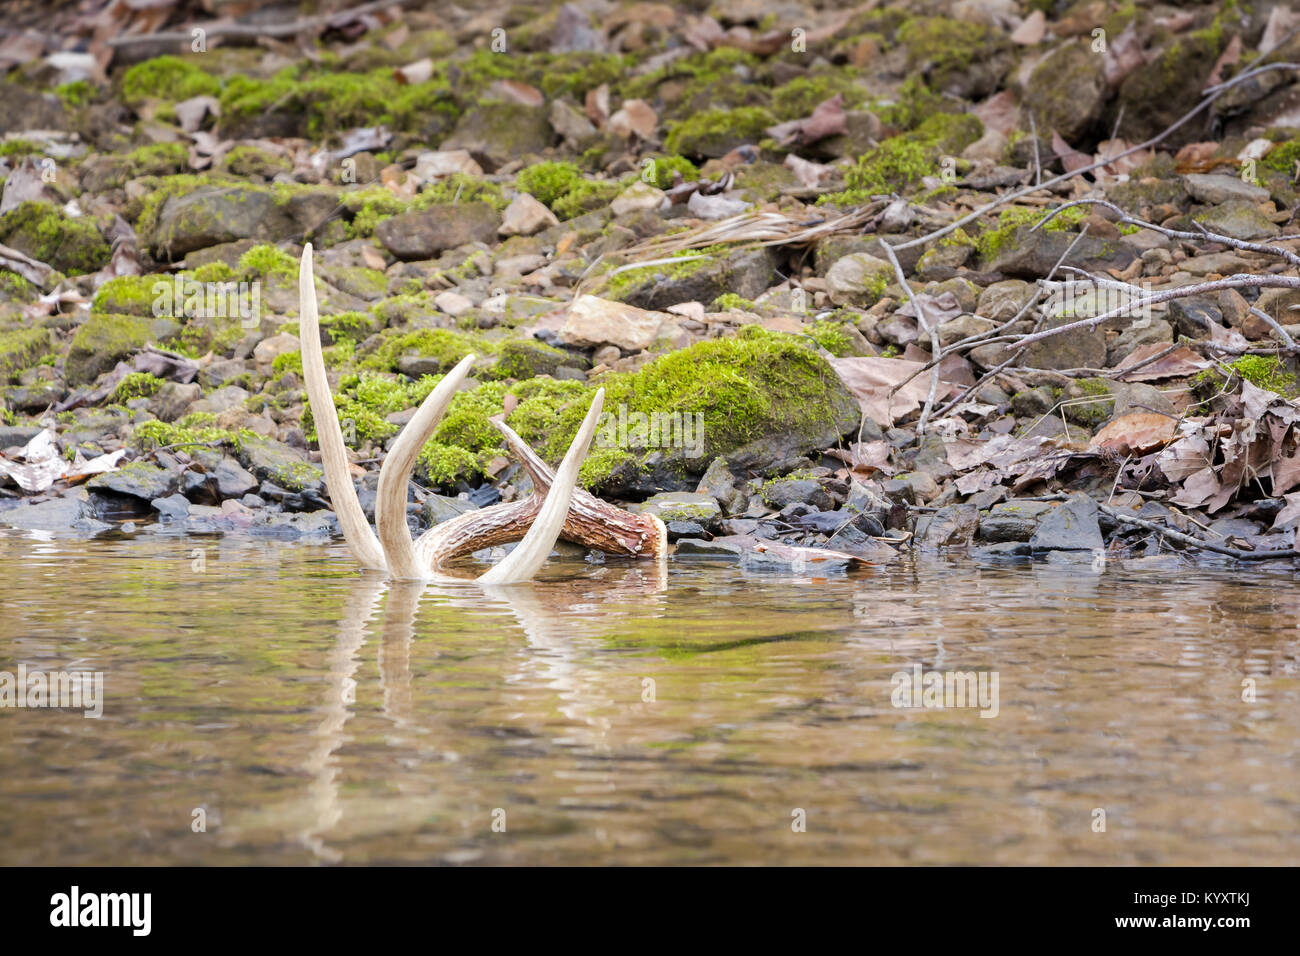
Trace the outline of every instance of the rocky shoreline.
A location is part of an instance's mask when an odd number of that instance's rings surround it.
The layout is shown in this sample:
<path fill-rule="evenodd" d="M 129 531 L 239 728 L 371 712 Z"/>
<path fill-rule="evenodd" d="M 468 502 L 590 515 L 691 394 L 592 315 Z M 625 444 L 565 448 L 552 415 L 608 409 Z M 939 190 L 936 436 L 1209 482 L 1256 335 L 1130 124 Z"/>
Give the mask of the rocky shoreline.
<path fill-rule="evenodd" d="M 1300 60 L 1299 21 L 1283 6 L 966 2 L 885 4 L 873 9 L 795 4 L 771 12 L 739 0 L 720 4 L 536 4 L 482 12 L 405 8 L 317 18 L 290 39 L 221 37 L 199 52 L 147 34 L 204 22 L 199 5 L 176 4 L 168 24 L 124 21 L 115 47 L 71 4 L 0 49 L 7 67 L 0 113 L 0 526 L 60 533 L 252 534 L 320 540 L 337 534 L 304 392 L 297 320 L 297 258 L 313 243 L 327 366 L 361 501 L 371 520 L 378 468 L 390 443 L 444 373 L 471 352 L 475 370 L 419 459 L 407 506 L 413 530 L 532 491 L 490 420 L 502 417 L 553 466 L 601 386 L 608 415 L 581 475 L 592 493 L 663 518 L 681 559 L 736 561 L 745 569 L 811 572 L 787 546 L 827 549 L 832 568 L 953 550 L 992 560 L 1123 561 L 1162 570 L 1193 560 L 1293 558 L 1300 518 L 1297 359 L 1300 332 L 1295 181 L 1300 142 L 1295 71 L 1267 67 Z M 293 11 L 253 3 L 245 23 L 281 23 Z"/>

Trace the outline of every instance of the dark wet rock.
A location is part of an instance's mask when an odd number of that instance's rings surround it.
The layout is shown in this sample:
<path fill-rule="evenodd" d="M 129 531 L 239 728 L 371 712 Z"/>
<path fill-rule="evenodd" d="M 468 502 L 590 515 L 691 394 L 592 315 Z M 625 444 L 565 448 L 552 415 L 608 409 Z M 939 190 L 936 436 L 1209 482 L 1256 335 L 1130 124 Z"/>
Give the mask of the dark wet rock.
<path fill-rule="evenodd" d="M 473 242 L 492 243 L 495 239 L 502 218 L 490 205 L 480 202 L 434 205 L 422 210 L 400 214 L 383 221 L 375 228 L 375 235 L 388 251 L 401 260 L 429 259 L 446 250 Z"/>
<path fill-rule="evenodd" d="M 4 392 L 4 400 L 11 409 L 33 415 L 41 413 L 50 406 L 62 400 L 68 393 L 68 388 L 63 382 L 56 380 L 48 380 L 34 383 L 30 385 L 13 387 Z"/>
<path fill-rule="evenodd" d="M 745 550 L 741 555 L 740 566 L 743 571 L 760 573 L 803 574 L 814 576 L 845 573 L 853 562 L 849 558 L 835 554 L 833 551 L 825 551 L 815 556 L 810 556 L 800 553 L 791 556 L 778 551 Z"/>
<path fill-rule="evenodd" d="M 243 467 L 234 458 L 226 456 L 209 474 L 210 479 L 215 483 L 218 494 L 223 498 L 239 498 L 255 489 L 258 485 L 258 479 Z"/>
<path fill-rule="evenodd" d="M 1026 501 L 1013 499 L 994 506 L 979 522 L 978 540 L 991 543 L 1028 542 L 1033 535 L 1042 516 L 1053 509 L 1052 502 Z"/>
<path fill-rule="evenodd" d="M 707 540 L 701 538 L 683 537 L 676 541 L 675 555 L 679 557 L 702 560 L 738 561 L 745 549 L 739 544 L 726 538 L 718 538 Z"/>
<path fill-rule="evenodd" d="M 420 509 L 421 522 L 423 527 L 431 527 L 471 511 L 478 510 L 478 506 L 472 502 L 464 499 L 434 494 L 429 494 L 424 500 Z"/>
<path fill-rule="evenodd" d="M 1020 541 L 1009 541 L 973 548 L 970 555 L 975 559 L 1012 560 L 1030 557 L 1033 552 L 1028 542 Z"/>
<path fill-rule="evenodd" d="M 166 469 L 144 461 L 132 461 L 113 471 L 94 476 L 86 484 L 87 489 L 93 491 L 108 492 L 149 501 L 167 496 L 175 489 L 177 482 L 175 474 Z"/>
<path fill-rule="evenodd" d="M 77 489 L 61 497 L 34 503 L 23 502 L 0 509 L 0 524 L 25 530 L 42 531 L 58 533 L 76 533 L 89 536 L 109 529 L 113 526 L 99 519 L 88 492 L 84 489 Z"/>
<path fill-rule="evenodd" d="M 747 503 L 747 497 L 739 485 L 736 478 L 727 467 L 724 459 L 716 458 L 710 463 L 695 490 L 698 494 L 711 496 L 726 514 L 733 514 L 744 510 Z"/>
<path fill-rule="evenodd" d="M 1207 337 L 1211 325 L 1222 326 L 1222 312 L 1214 301 L 1206 297 L 1190 297 L 1172 300 L 1169 304 L 1169 317 L 1176 335 L 1197 339 Z"/>
<path fill-rule="evenodd" d="M 1081 493 L 1075 493 L 1070 499 L 1043 515 L 1029 542 L 1035 552 L 1076 550 L 1083 551 L 1095 551 L 1103 548 L 1103 541 L 1099 523 L 1099 510 L 1095 501 Z"/>
<path fill-rule="evenodd" d="M 673 520 L 665 522 L 665 526 L 669 541 L 675 541 L 681 538 L 697 538 L 707 533 L 705 527 L 697 521 Z"/>
<path fill-rule="evenodd" d="M 782 509 L 793 503 L 805 503 L 822 510 L 831 510 L 834 506 L 834 501 L 817 480 L 797 477 L 789 477 L 770 481 L 762 487 L 761 495 L 764 503 L 773 508 Z"/>
<path fill-rule="evenodd" d="M 183 521 L 188 515 L 190 510 L 190 503 L 184 495 L 178 493 L 153 499 L 150 504 L 158 513 L 159 520 L 165 522 Z"/>
<path fill-rule="evenodd" d="M 933 551 L 954 548 L 964 548 L 969 546 L 978 528 L 980 519 L 978 511 L 971 505 L 954 505 L 941 508 L 931 514 L 924 514 L 917 521 L 915 539 L 922 551 Z"/>
<path fill-rule="evenodd" d="M 0 425 L 0 451 L 13 447 L 23 447 L 43 430 L 39 425 L 26 426 L 18 425 Z"/>

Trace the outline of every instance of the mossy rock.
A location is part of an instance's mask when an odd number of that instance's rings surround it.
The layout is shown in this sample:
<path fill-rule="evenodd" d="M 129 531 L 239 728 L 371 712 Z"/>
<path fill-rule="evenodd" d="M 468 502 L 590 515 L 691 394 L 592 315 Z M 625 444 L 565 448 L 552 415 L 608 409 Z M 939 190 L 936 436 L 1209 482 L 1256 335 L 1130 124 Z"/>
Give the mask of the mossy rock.
<path fill-rule="evenodd" d="M 105 266 L 112 250 L 97 225 L 88 217 L 70 217 L 51 203 L 26 201 L 0 217 L 0 233 L 4 243 L 69 275 L 77 275 L 95 271 Z"/>
<path fill-rule="evenodd" d="M 1131 141 L 1143 141 L 1163 132 L 1200 102 L 1206 81 L 1227 41 L 1221 30 L 1200 30 L 1178 38 L 1167 44 L 1153 61 L 1129 74 L 1107 112 L 1104 125 L 1110 126 L 1123 110 L 1123 135 Z M 1169 149 L 1203 138 L 1202 128 L 1195 123 L 1188 123 L 1171 134 L 1162 144 L 1162 148 Z"/>
<path fill-rule="evenodd" d="M 238 186 L 211 186 L 168 196 L 157 211 L 156 223 L 142 231 L 141 238 L 156 257 L 167 260 L 181 258 L 189 253 L 212 246 L 242 239 L 272 241 L 294 232 L 294 221 L 288 209 L 280 203 L 272 189 L 242 185 Z"/>
<path fill-rule="evenodd" d="M 982 24 L 965 22 L 945 17 L 910 19 L 897 30 L 897 42 L 907 50 L 908 71 L 922 73 L 932 88 L 968 99 L 978 99 L 994 92 L 1014 62 L 1014 49 L 1006 36 Z"/>
<path fill-rule="evenodd" d="M 722 246 L 689 251 L 683 254 L 681 265 L 663 264 L 621 272 L 608 280 L 602 295 L 646 309 L 659 310 L 687 301 L 712 302 L 721 295 L 732 293 L 744 299 L 755 299 L 768 288 L 775 274 L 772 256 L 768 249 Z"/>
<path fill-rule="evenodd" d="M 0 382 L 8 382 L 16 378 L 18 373 L 33 365 L 50 350 L 53 334 L 46 328 L 29 328 L 0 333 Z"/>
<path fill-rule="evenodd" d="M 92 313 L 85 323 L 79 327 L 71 342 L 65 366 L 65 373 L 68 383 L 75 386 L 92 382 L 101 374 L 111 370 L 117 363 L 156 338 L 152 322 L 139 316 L 98 313 Z"/>
<path fill-rule="evenodd" d="M 665 139 L 665 147 L 670 152 L 693 158 L 719 158 L 741 145 L 758 143 L 763 139 L 766 129 L 776 123 L 775 116 L 765 108 L 750 106 L 730 110 L 714 109 L 696 113 L 675 126 Z"/>
<path fill-rule="evenodd" d="M 1038 130 L 1056 130 L 1067 142 L 1074 143 L 1087 136 L 1102 115 L 1108 92 L 1104 71 L 1105 56 L 1092 52 L 1089 40 L 1073 40 L 1052 52 L 1035 68 L 1025 89 L 1025 105 L 1034 114 Z"/>
<path fill-rule="evenodd" d="M 478 105 L 463 116 L 453 132 L 441 143 L 440 150 L 467 149 L 486 169 L 494 170 L 514 160 L 530 154 L 542 153 L 556 139 L 544 109 L 515 103 L 489 102 Z"/>
<path fill-rule="evenodd" d="M 541 375 L 555 377 L 558 370 L 563 367 L 585 369 L 591 364 L 583 357 L 535 340 L 515 339 L 502 344 L 495 364 L 492 368 L 492 375 L 499 378 L 526 379 Z"/>

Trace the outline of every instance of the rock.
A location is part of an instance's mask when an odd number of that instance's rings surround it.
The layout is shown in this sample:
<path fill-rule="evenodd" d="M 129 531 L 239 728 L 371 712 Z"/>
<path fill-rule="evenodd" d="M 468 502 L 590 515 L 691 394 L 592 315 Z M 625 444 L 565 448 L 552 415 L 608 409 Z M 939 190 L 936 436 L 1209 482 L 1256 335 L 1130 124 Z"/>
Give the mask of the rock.
<path fill-rule="evenodd" d="M 304 452 L 269 438 L 258 436 L 242 440 L 237 455 L 240 463 L 262 482 L 270 482 L 292 492 L 311 491 L 317 493 L 322 489 L 323 473 L 320 468 L 310 463 Z"/>
<path fill-rule="evenodd" d="M 850 556 L 833 551 L 810 548 L 797 549 L 745 550 L 741 553 L 740 568 L 746 572 L 797 573 L 819 576 L 830 573 L 844 573 L 854 562 Z"/>
<path fill-rule="evenodd" d="M 248 364 L 243 359 L 236 359 L 222 360 L 218 359 L 198 371 L 198 383 L 205 388 L 219 388 L 236 381 L 250 372 Z"/>
<path fill-rule="evenodd" d="M 633 513 L 655 515 L 666 523 L 678 521 L 695 522 L 703 528 L 715 527 L 722 515 L 721 509 L 715 499 L 707 494 L 683 492 L 671 492 L 654 495 L 642 503 L 633 505 L 629 508 Z"/>
<path fill-rule="evenodd" d="M 964 548 L 969 546 L 978 528 L 980 519 L 978 511 L 973 505 L 954 505 L 941 508 L 932 514 L 923 514 L 917 522 L 914 538 L 922 551 L 933 551 L 951 548 Z"/>
<path fill-rule="evenodd" d="M 610 116 L 605 127 L 615 135 L 625 139 L 630 136 L 635 135 L 642 139 L 648 139 L 653 135 L 658 125 L 658 116 L 652 107 L 642 100 L 633 98 L 624 101 L 620 109 Z"/>
<path fill-rule="evenodd" d="M 1025 106 L 1034 114 L 1039 131 L 1055 130 L 1070 144 L 1086 137 L 1101 118 L 1109 91 L 1105 76 L 1105 57 L 1092 53 L 1088 40 L 1071 40 L 1050 53 L 1035 67 L 1025 88 Z"/>
<path fill-rule="evenodd" d="M 417 156 L 414 172 L 421 182 L 429 182 L 458 173 L 476 177 L 483 175 L 483 170 L 466 149 L 424 151 Z"/>
<path fill-rule="evenodd" d="M 1100 326 L 1092 329 L 1081 328 L 1050 337 L 1033 343 L 1026 347 L 1020 362 L 1024 367 L 1047 369 L 1104 368 L 1107 352 L 1105 334 Z M 1076 321 L 1073 317 L 1044 321 L 1043 329 L 1050 329 Z M 1003 352 L 1003 360 L 1008 356 Z"/>
<path fill-rule="evenodd" d="M 78 488 L 61 497 L 34 503 L 24 503 L 0 509 L 0 524 L 24 530 L 52 532 L 57 533 L 76 532 L 87 536 L 111 529 L 112 525 L 98 519 L 88 493 L 84 488 Z"/>
<path fill-rule="evenodd" d="M 764 503 L 773 508 L 783 509 L 792 504 L 805 503 L 822 510 L 834 509 L 834 501 L 817 480 L 797 477 L 788 477 L 773 480 L 765 484 L 761 490 L 761 496 Z"/>
<path fill-rule="evenodd" d="M 655 211 L 665 205 L 666 195 L 663 191 L 647 183 L 638 180 L 621 193 L 611 202 L 610 209 L 616 217 L 622 217 L 634 212 L 642 210 Z"/>
<path fill-rule="evenodd" d="M 42 427 L 38 425 L 27 426 L 19 425 L 6 425 L 0 424 L 0 451 L 13 447 L 21 448 L 42 431 Z"/>
<path fill-rule="evenodd" d="M 1237 200 L 1255 204 L 1267 201 L 1270 197 L 1269 190 L 1259 186 L 1250 184 L 1235 176 L 1211 174 L 1188 174 L 1183 179 L 1192 197 L 1198 202 L 1209 205 L 1217 205 L 1232 200 Z"/>
<path fill-rule="evenodd" d="M 1261 212 L 1258 206 L 1253 202 L 1227 201 L 1197 215 L 1194 219 L 1210 231 L 1239 240 L 1250 240 L 1273 237 L 1280 234 L 1280 228 Z"/>
<path fill-rule="evenodd" d="M 468 110 L 461 118 L 452 134 L 441 143 L 441 150 L 465 149 L 486 169 L 491 172 L 512 161 L 533 153 L 540 153 L 551 145 L 554 135 L 544 110 L 540 107 L 508 102 L 484 102 Z"/>
<path fill-rule="evenodd" d="M 133 461 L 115 470 L 94 476 L 86 484 L 87 490 L 109 492 L 149 501 L 169 495 L 176 488 L 176 477 L 171 471 L 144 461 Z"/>
<path fill-rule="evenodd" d="M 1033 284 L 1019 279 L 1009 279 L 990 284 L 979 295 L 976 311 L 979 316 L 999 322 L 1006 321 L 1016 316 L 1034 296 L 1037 290 Z"/>
<path fill-rule="evenodd" d="M 684 537 L 677 540 L 674 553 L 676 557 L 697 560 L 738 561 L 745 549 L 739 544 L 724 538 L 716 538 L 712 540 Z"/>
<path fill-rule="evenodd" d="M 472 301 L 464 295 L 448 289 L 435 297 L 434 304 L 439 310 L 455 318 L 460 316 L 472 310 L 474 306 Z"/>
<path fill-rule="evenodd" d="M 1104 547 L 1099 521 L 1099 510 L 1096 503 L 1084 493 L 1077 493 L 1043 516 L 1029 541 L 1031 547 L 1035 553 L 1058 550 L 1097 551 Z"/>
<path fill-rule="evenodd" d="M 667 313 L 644 310 L 627 304 L 584 294 L 578 298 L 570 308 L 559 334 L 561 342 L 582 347 L 613 345 L 630 352 L 646 349 L 663 334 L 666 327 L 676 328 L 676 322 L 673 316 Z"/>
<path fill-rule="evenodd" d="M 193 191 L 169 197 L 162 206 L 152 233 L 141 237 L 156 257 L 171 261 L 199 249 L 241 239 L 273 241 L 295 232 L 295 223 L 288 207 L 276 202 L 275 194 L 269 189 L 247 186 L 201 187 Z"/>
<path fill-rule="evenodd" d="M 149 401 L 148 406 L 149 411 L 162 421 L 172 422 L 183 416 L 187 408 L 202 396 L 202 387 L 196 383 L 182 384 L 168 381 Z"/>
<path fill-rule="evenodd" d="M 504 212 L 503 221 L 497 232 L 503 236 L 512 236 L 516 235 L 529 236 L 548 228 L 559 225 L 559 220 L 551 210 L 527 193 L 520 193 L 511 202 Z"/>
<path fill-rule="evenodd" d="M 730 292 L 747 299 L 755 299 L 767 289 L 775 276 L 773 258 L 767 249 L 734 249 L 717 257 L 689 261 L 664 273 L 661 265 L 630 272 L 636 279 L 622 288 L 615 298 L 643 309 L 664 310 L 671 306 L 693 301 L 710 303 L 720 295 Z"/>
<path fill-rule="evenodd" d="M 984 265 L 985 271 L 998 272 L 1014 277 L 1035 280 L 1048 274 L 1062 258 L 1077 236 L 1069 231 L 1042 229 L 1032 233 L 1030 225 L 1016 227 Z M 1135 250 L 1117 241 L 1100 239 L 1087 234 L 1075 244 L 1073 250 L 1061 264 L 1082 269 L 1089 272 L 1104 272 L 1109 269 L 1126 269 L 1137 257 Z"/>
<path fill-rule="evenodd" d="M 187 410 L 187 414 L 202 413 L 218 414 L 233 408 L 243 408 L 251 393 L 239 386 L 231 386 L 220 388 L 208 393 L 205 397 L 191 404 Z"/>
<path fill-rule="evenodd" d="M 1200 339 L 1208 336 L 1211 325 L 1222 326 L 1222 314 L 1214 301 L 1206 297 L 1188 297 L 1188 298 L 1170 300 L 1168 313 L 1175 334 L 1193 339 Z"/>
<path fill-rule="evenodd" d="M 258 486 L 259 482 L 255 476 L 241 466 L 233 457 L 225 456 L 209 473 L 209 477 L 214 481 L 219 495 L 223 498 L 239 498 L 251 492 Z"/>
<path fill-rule="evenodd" d="M 478 510 L 477 506 L 471 502 L 463 499 L 434 494 L 430 494 L 425 499 L 420 508 L 420 517 L 424 527 L 431 527 L 470 511 Z"/>
<path fill-rule="evenodd" d="M 825 277 L 827 292 L 832 302 L 837 305 L 871 305 L 880 298 L 886 286 L 895 280 L 893 266 L 887 261 L 867 253 L 856 253 L 839 258 L 828 270 Z"/>
<path fill-rule="evenodd" d="M 945 348 L 955 342 L 972 336 L 990 331 L 997 327 L 998 323 L 975 315 L 963 314 L 938 326 L 937 331 L 941 346 Z"/>
<path fill-rule="evenodd" d="M 92 313 L 78 329 L 72 340 L 65 366 L 65 372 L 69 385 L 75 386 L 92 383 L 100 374 L 112 370 L 118 362 L 155 339 L 153 325 L 148 319 L 133 316 Z"/>
<path fill-rule="evenodd" d="M 297 336 L 289 333 L 282 333 L 264 339 L 255 346 L 253 353 L 253 359 L 259 364 L 269 364 L 281 355 L 293 352 L 299 351 L 301 347 L 300 341 Z"/>
<path fill-rule="evenodd" d="M 375 228 L 375 235 L 388 251 L 399 259 L 410 261 L 433 258 L 440 252 L 473 242 L 494 243 L 501 220 L 500 216 L 490 205 L 481 202 L 438 204 L 419 211 L 400 214 L 383 221 Z"/>
<path fill-rule="evenodd" d="M 576 149 L 596 135 L 597 129 L 584 114 L 562 100 L 552 101 L 548 116 L 550 124 L 570 148 Z"/>
<path fill-rule="evenodd" d="M 1113 368 L 1137 348 L 1143 345 L 1157 343 L 1173 343 L 1173 329 L 1169 322 L 1162 319 L 1152 319 L 1144 325 L 1135 324 L 1124 330 L 1115 338 L 1108 342 L 1106 356 L 1106 366 Z"/>
<path fill-rule="evenodd" d="M 1029 542 L 1042 516 L 1053 509 L 1052 502 L 1024 501 L 1013 499 L 996 505 L 979 522 L 978 539 L 985 542 L 999 543 L 1004 542 Z"/>
<path fill-rule="evenodd" d="M 183 520 L 188 516 L 190 509 L 190 502 L 184 495 L 177 493 L 155 499 L 150 502 L 151 506 L 159 513 L 159 520 L 163 522 L 171 522 Z"/>
<path fill-rule="evenodd" d="M 62 400 L 69 393 L 66 384 L 57 380 L 42 380 L 27 386 L 14 386 L 4 392 L 4 399 L 12 410 L 33 415 L 38 415 L 50 406 Z"/>
<path fill-rule="evenodd" d="M 35 91 L 15 83 L 1 82 L 0 87 L 0 134 L 36 130 L 66 130 L 70 127 L 67 113 L 61 100 L 51 92 Z"/>
<path fill-rule="evenodd" d="M 747 500 L 745 493 L 740 489 L 736 478 L 727 467 L 723 459 L 715 458 L 706 470 L 696 489 L 697 494 L 711 496 L 719 505 L 725 514 L 735 514 L 744 510 Z"/>

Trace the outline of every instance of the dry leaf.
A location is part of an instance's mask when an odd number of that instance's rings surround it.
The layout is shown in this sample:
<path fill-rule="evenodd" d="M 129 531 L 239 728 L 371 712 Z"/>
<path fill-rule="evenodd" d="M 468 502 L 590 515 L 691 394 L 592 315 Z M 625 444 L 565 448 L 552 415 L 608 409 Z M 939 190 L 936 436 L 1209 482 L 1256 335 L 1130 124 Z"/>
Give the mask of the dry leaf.
<path fill-rule="evenodd" d="M 1092 438 L 1088 448 L 1097 449 L 1109 449 L 1123 455 L 1137 455 L 1146 454 L 1164 447 L 1176 437 L 1176 420 L 1166 415 L 1148 412 L 1136 412 L 1121 416 L 1104 427 Z"/>

